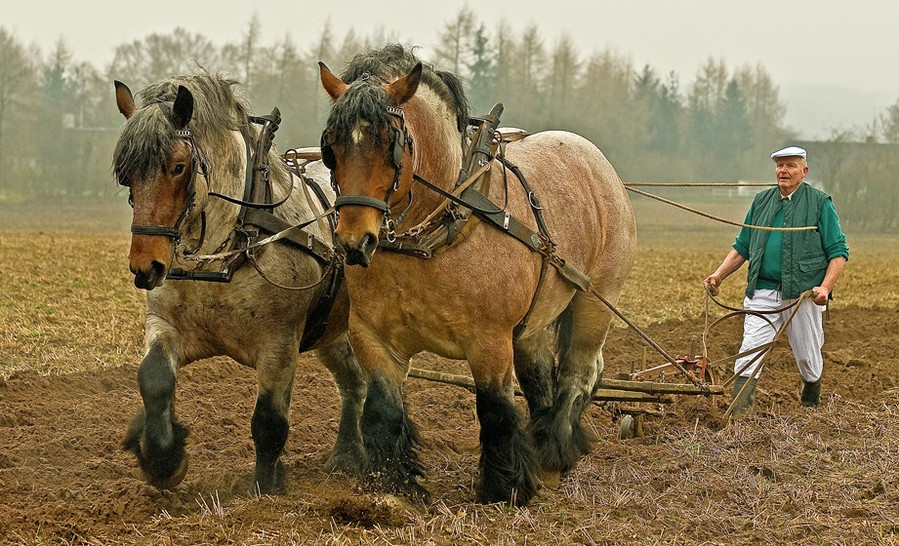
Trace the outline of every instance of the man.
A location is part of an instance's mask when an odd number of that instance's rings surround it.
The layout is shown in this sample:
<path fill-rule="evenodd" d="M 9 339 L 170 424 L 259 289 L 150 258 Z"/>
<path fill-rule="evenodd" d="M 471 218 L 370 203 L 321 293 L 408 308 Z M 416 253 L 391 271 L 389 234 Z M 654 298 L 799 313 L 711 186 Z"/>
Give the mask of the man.
<path fill-rule="evenodd" d="M 814 296 L 802 301 L 787 329 L 788 339 L 803 381 L 801 400 L 803 406 L 813 407 L 819 405 L 823 364 L 821 349 L 824 343 L 822 316 L 834 285 L 848 259 L 848 247 L 830 196 L 804 182 L 808 170 L 806 149 L 790 146 L 770 154 L 776 166 L 777 187 L 765 190 L 756 195 L 746 217 L 744 224 L 777 228 L 816 226 L 816 230 L 779 231 L 743 228 L 733 244 L 733 248 L 716 270 L 703 281 L 715 296 L 722 281 L 748 261 L 748 282 L 743 307 L 748 310 L 765 311 L 783 308 L 794 302 L 804 291 L 811 290 Z M 740 354 L 772 341 L 778 329 L 788 320 L 793 308 L 779 313 L 764 315 L 774 326 L 758 316 L 747 314 L 744 321 L 744 334 Z M 761 363 L 761 359 L 746 367 L 758 354 L 752 353 L 737 359 L 734 372 L 740 374 L 734 381 L 733 399 L 749 383 L 733 410 L 734 414 L 746 413 L 752 409 L 752 395 L 759 376 L 753 372 Z"/>

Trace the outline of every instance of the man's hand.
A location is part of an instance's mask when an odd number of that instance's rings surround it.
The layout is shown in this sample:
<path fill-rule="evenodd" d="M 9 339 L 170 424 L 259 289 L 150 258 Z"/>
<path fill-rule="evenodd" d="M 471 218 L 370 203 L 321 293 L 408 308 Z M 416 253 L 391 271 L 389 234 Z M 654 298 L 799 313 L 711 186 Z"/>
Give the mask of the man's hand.
<path fill-rule="evenodd" d="M 820 286 L 812 287 L 813 294 L 811 299 L 815 304 L 823 306 L 827 304 L 830 291 Z"/>
<path fill-rule="evenodd" d="M 721 279 L 714 273 L 703 280 L 703 284 L 708 287 L 709 293 L 713 296 L 717 296 L 719 292 L 719 287 L 721 283 Z"/>

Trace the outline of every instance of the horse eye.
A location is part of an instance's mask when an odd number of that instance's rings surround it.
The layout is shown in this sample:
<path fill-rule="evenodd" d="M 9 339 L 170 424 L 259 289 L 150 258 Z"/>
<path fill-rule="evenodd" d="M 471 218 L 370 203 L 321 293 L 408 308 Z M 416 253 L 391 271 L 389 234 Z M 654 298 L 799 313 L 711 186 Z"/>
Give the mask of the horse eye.
<path fill-rule="evenodd" d="M 182 174 L 185 170 L 185 168 L 184 164 L 179 163 L 174 167 L 173 172 L 173 176 L 178 176 Z"/>

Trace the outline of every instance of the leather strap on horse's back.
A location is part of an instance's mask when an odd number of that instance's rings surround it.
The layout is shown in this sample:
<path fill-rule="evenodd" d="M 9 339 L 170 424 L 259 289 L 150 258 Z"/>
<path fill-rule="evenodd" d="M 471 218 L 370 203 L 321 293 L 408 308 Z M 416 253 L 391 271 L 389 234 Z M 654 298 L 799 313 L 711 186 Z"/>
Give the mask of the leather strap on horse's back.
<path fill-rule="evenodd" d="M 250 191 L 249 200 L 256 203 L 273 203 L 273 190 L 270 178 L 270 168 L 268 158 L 268 154 L 271 149 L 275 134 L 279 128 L 281 120 L 280 110 L 276 106 L 268 116 L 249 116 L 249 121 L 261 125 L 260 134 L 257 140 L 252 169 L 248 166 L 246 175 L 248 180 L 246 186 Z M 262 207 L 266 210 L 273 211 L 275 204 L 269 207 Z"/>

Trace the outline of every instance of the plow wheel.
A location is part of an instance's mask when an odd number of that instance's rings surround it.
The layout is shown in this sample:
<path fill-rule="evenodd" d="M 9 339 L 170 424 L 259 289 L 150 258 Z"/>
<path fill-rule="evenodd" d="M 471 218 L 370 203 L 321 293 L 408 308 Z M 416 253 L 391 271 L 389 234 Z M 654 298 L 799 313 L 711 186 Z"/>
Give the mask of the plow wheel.
<path fill-rule="evenodd" d="M 643 436 L 643 416 L 640 414 L 629 414 L 623 414 L 620 420 L 619 427 L 619 439 L 624 440 Z"/>

